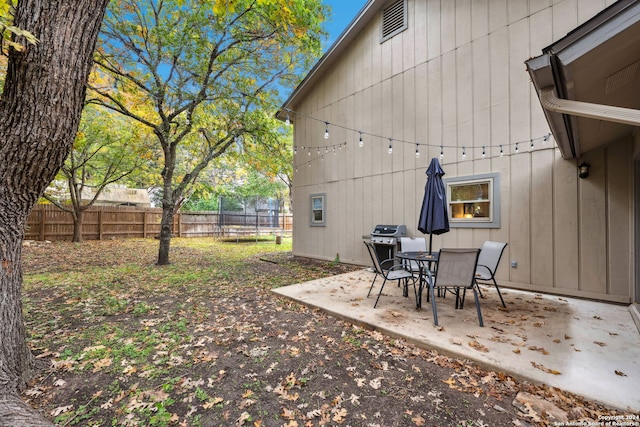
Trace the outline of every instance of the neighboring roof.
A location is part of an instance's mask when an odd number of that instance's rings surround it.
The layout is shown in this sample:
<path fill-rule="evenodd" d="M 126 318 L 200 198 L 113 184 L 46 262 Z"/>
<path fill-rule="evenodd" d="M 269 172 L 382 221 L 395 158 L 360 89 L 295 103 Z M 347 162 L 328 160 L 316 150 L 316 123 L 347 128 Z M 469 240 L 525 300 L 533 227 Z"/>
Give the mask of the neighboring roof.
<path fill-rule="evenodd" d="M 284 120 L 287 115 L 286 110 L 292 110 L 291 106 L 310 89 L 321 76 L 336 60 L 368 23 L 389 0 L 369 0 L 358 14 L 323 55 L 309 72 L 284 103 L 276 115 L 280 119 Z"/>
<path fill-rule="evenodd" d="M 541 102 L 546 117 L 564 159 L 578 158 L 585 153 L 620 140 L 629 135 L 640 125 L 640 80 L 638 71 L 640 67 L 640 0 L 620 0 L 551 45 L 542 50 L 543 54 L 525 62 Z"/>

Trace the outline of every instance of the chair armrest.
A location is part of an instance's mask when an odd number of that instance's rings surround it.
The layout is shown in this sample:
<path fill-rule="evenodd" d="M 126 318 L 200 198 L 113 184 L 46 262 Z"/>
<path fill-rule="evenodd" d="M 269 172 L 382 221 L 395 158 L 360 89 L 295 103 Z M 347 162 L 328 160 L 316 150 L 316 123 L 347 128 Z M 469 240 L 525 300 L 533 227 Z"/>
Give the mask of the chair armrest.
<path fill-rule="evenodd" d="M 395 259 L 394 258 L 390 258 L 388 259 L 387 259 L 380 261 L 380 266 L 384 269 L 388 269 L 396 265 Z M 392 266 L 390 267 L 385 267 L 386 264 L 390 264 Z"/>
<path fill-rule="evenodd" d="M 491 278 L 493 275 L 493 274 L 489 267 L 485 265 L 477 265 L 476 270 L 476 277 L 479 273 L 478 272 L 479 269 L 486 269 L 486 270 Z"/>

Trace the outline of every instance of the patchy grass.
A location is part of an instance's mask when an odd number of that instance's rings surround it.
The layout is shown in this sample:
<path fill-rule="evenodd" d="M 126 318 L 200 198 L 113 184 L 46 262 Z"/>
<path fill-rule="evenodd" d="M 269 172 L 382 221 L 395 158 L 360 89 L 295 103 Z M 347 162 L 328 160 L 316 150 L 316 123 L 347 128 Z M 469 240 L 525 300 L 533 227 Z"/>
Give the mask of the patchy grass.
<path fill-rule="evenodd" d="M 269 289 L 349 271 L 359 267 L 292 257 L 290 238 L 277 245 L 272 241 L 228 242 L 205 239 L 172 239 L 171 266 L 156 267 L 157 240 L 126 240 L 102 242 L 35 244 L 24 248 L 24 309 L 31 348 L 39 358 L 51 361 L 51 368 L 35 379 L 23 397 L 59 426 L 354 426 L 509 425 L 519 421 L 538 422 L 531 414 L 519 414 L 510 404 L 518 390 L 525 390 L 583 410 L 582 414 L 597 414 L 600 409 L 594 404 L 582 402 L 560 391 L 520 383 L 504 374 L 485 371 L 476 366 L 414 347 L 405 342 L 340 321 L 275 296 Z"/>

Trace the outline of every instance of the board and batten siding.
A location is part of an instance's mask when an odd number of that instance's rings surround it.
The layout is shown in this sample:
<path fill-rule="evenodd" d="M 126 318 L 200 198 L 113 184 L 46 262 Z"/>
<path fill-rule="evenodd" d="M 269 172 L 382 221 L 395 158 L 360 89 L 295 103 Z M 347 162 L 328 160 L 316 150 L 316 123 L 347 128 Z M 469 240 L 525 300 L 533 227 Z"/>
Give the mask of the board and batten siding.
<path fill-rule="evenodd" d="M 581 159 L 591 164 L 590 175 L 586 180 L 577 177 L 577 162 L 562 159 L 553 139 L 545 143 L 540 139 L 550 131 L 523 62 L 613 2 L 600 0 L 408 0 L 408 29 L 380 44 L 380 14 L 374 17 L 304 96 L 294 104 L 294 143 L 296 147 L 294 185 L 294 255 L 362 264 L 370 263 L 362 241 L 377 224 L 406 224 L 410 236 L 421 236 L 417 224 L 429 160 L 440 155 L 440 144 L 445 145 L 442 165 L 448 177 L 500 173 L 501 227 L 496 229 L 452 229 L 449 233 L 433 237 L 434 247 L 480 247 L 486 239 L 509 242 L 497 275 L 503 286 L 620 302 L 630 302 L 633 282 L 634 223 L 633 218 L 633 141 L 623 141 L 586 155 Z M 326 194 L 326 226 L 310 227 L 310 195 L 318 193 Z M 359 149 L 356 129 L 363 131 L 364 146 Z M 324 140 L 325 122 L 329 122 L 330 139 Z M 386 153 L 392 137 L 393 154 Z M 503 145 L 504 157 L 500 156 L 498 145 Z M 486 159 L 481 157 L 483 145 L 486 149 Z M 517 154 L 513 143 L 520 142 Z M 417 141 L 420 157 L 415 156 Z M 460 158 L 464 146 L 466 159 Z"/>

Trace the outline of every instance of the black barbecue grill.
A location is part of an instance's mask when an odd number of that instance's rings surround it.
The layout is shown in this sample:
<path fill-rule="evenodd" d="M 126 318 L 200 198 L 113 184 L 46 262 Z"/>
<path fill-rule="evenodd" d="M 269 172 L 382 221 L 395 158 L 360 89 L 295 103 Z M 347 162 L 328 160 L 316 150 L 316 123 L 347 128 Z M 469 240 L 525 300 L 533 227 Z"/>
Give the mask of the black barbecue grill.
<path fill-rule="evenodd" d="M 406 225 L 376 225 L 370 235 L 370 241 L 374 246 L 380 260 L 391 259 L 395 257 L 396 252 L 399 248 L 400 241 L 400 237 L 406 236 Z"/>

